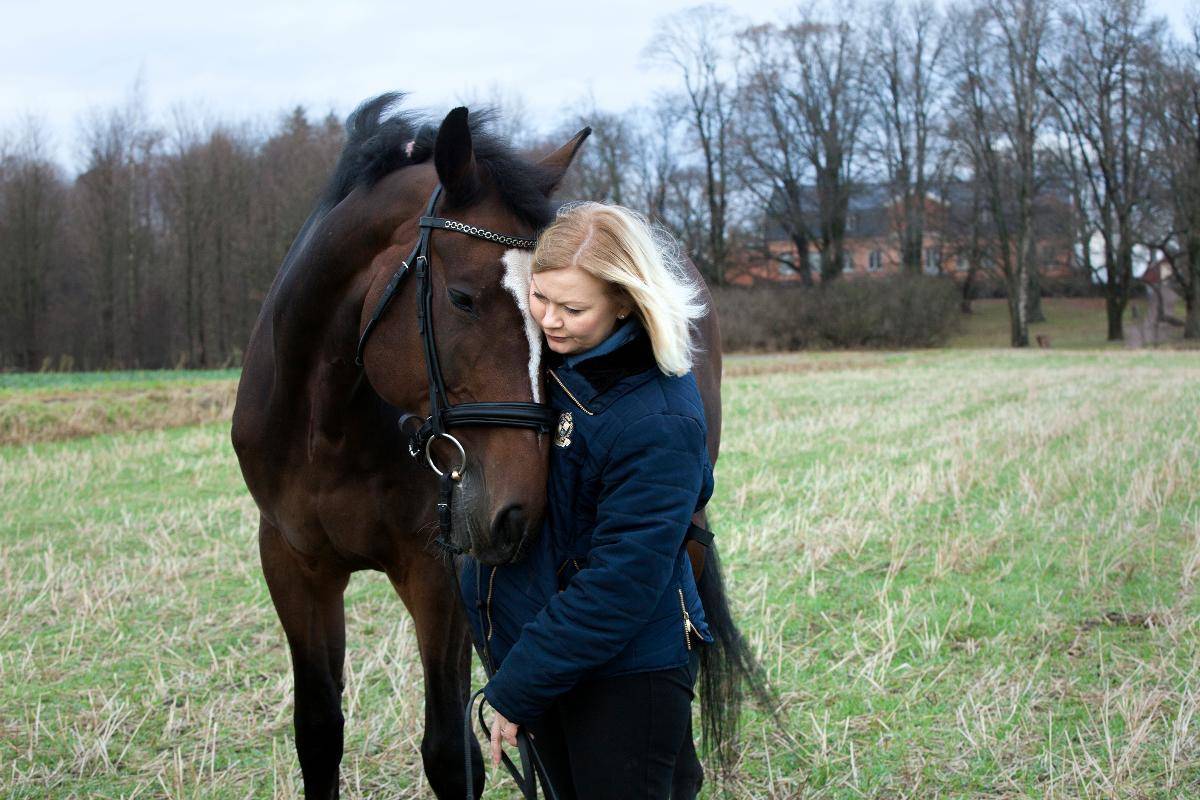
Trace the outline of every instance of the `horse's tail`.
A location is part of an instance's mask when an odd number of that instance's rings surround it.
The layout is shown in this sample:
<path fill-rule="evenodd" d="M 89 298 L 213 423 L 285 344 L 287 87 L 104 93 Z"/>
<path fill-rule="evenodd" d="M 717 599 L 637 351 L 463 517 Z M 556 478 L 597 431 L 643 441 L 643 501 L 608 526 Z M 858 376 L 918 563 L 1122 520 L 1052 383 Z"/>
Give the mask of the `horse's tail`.
<path fill-rule="evenodd" d="M 699 687 L 703 744 L 705 750 L 716 758 L 722 772 L 728 773 L 737 757 L 737 742 L 742 704 L 747 695 L 753 697 L 762 708 L 773 714 L 775 705 L 765 682 L 762 670 L 733 619 L 727 597 L 719 558 L 714 544 L 708 548 L 698 588 L 707 624 L 715 642 L 700 649 L 700 666 Z"/>

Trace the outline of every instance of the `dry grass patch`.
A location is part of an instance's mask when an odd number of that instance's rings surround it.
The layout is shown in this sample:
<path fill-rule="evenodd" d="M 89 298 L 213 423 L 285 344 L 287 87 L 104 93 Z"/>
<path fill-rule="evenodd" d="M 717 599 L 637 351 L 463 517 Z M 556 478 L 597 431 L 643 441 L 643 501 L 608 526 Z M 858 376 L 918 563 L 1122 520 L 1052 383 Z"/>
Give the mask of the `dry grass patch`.
<path fill-rule="evenodd" d="M 39 390 L 6 394 L 0 398 L 0 446 L 64 440 L 101 434 L 127 433 L 203 424 L 229 419 L 232 413 L 236 389 L 236 381 L 224 380 L 193 384 L 168 384 L 151 388 L 57 390 Z"/>

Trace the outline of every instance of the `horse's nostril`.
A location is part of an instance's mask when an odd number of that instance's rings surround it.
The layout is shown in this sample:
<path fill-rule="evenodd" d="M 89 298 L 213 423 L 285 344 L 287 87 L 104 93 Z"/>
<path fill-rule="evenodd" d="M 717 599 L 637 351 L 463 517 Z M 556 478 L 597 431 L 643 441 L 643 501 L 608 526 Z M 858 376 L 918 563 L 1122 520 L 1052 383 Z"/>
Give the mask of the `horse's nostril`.
<path fill-rule="evenodd" d="M 525 533 L 526 517 L 522 506 L 514 504 L 506 507 L 498 514 L 493 526 L 492 537 L 493 544 L 502 545 L 519 541 Z"/>

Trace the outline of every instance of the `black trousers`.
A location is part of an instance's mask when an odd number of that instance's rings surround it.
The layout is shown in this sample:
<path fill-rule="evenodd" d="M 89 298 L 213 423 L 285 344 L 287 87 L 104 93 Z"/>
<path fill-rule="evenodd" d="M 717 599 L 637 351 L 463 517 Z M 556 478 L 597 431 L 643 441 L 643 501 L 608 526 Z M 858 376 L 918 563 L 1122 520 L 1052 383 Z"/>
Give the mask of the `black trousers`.
<path fill-rule="evenodd" d="M 548 777 L 560 800 L 643 800 L 668 800 L 676 759 L 688 734 L 698 658 L 694 652 L 690 664 L 672 669 L 584 681 L 562 696 L 543 716 L 527 727 L 548 774 L 541 774 L 543 785 Z"/>

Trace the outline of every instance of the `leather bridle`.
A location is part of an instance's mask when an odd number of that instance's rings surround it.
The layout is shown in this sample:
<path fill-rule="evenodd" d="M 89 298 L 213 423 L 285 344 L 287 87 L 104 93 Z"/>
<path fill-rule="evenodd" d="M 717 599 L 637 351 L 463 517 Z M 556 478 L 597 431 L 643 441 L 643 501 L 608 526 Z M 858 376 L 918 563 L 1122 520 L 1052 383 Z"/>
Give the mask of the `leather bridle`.
<path fill-rule="evenodd" d="M 545 405 L 526 402 L 485 402 L 450 404 L 437 355 L 432 318 L 432 278 L 430 272 L 430 238 L 434 228 L 453 231 L 518 249 L 533 250 L 537 239 L 498 233 L 457 221 L 433 216 L 444 187 L 439 183 L 435 188 L 419 221 L 419 237 L 412 251 L 389 280 L 358 342 L 355 359 L 356 366 L 363 367 L 363 352 L 367 341 L 411 271 L 415 273 L 418 328 L 424 351 L 430 394 L 430 415 L 422 422 L 417 414 L 404 413 L 398 423 L 402 432 L 410 422 L 419 421 L 419 426 L 409 435 L 408 450 L 411 457 L 418 458 L 424 453 L 427 465 L 439 477 L 438 519 L 439 535 L 434 542 L 454 556 L 466 551 L 453 543 L 451 505 L 454 486 L 461 480 L 466 463 L 466 452 L 460 441 L 447 431 L 450 427 L 487 426 L 530 428 L 544 434 L 557 426 L 558 414 Z M 535 763 L 546 773 L 540 757 L 523 728 L 518 733 L 518 746 L 525 772 L 521 771 L 505 753 L 503 762 L 526 798 L 537 800 Z M 470 697 L 465 712 L 464 734 L 466 797 L 474 798 L 473 773 L 471 761 L 472 711 L 482 689 Z M 460 461 L 457 468 L 441 470 L 434 463 L 430 448 L 433 441 L 441 437 L 457 449 Z M 485 641 L 480 649 L 488 675 L 492 674 L 490 655 Z M 547 794 L 552 800 L 558 797 L 551 785 L 543 784 Z M 491 738 L 479 704 L 479 723 Z"/>
<path fill-rule="evenodd" d="M 424 452 L 426 464 L 440 477 L 438 508 L 439 536 L 435 543 L 454 554 L 462 554 L 464 549 L 454 544 L 451 538 L 451 495 L 466 466 L 466 453 L 460 441 L 447 431 L 452 427 L 489 426 L 528 428 L 545 434 L 557 424 L 557 415 L 545 405 L 529 402 L 480 402 L 453 404 L 449 402 L 435 343 L 432 314 L 432 277 L 430 271 L 430 240 L 433 229 L 453 231 L 518 249 L 531 250 L 536 246 L 536 238 L 501 234 L 454 220 L 433 216 L 443 189 L 440 182 L 435 188 L 419 221 L 419 236 L 414 248 L 390 279 L 358 341 L 354 363 L 362 368 L 364 349 L 369 337 L 384 315 L 391 301 L 399 292 L 408 273 L 415 272 L 418 328 L 423 347 L 428 378 L 430 415 L 422 421 L 418 415 L 405 413 L 398 422 L 403 433 L 414 420 L 421 423 L 409 434 L 408 451 L 416 459 Z M 433 442 L 439 438 L 447 441 L 459 451 L 460 463 L 456 468 L 439 469 L 435 464 L 430 449 Z"/>

